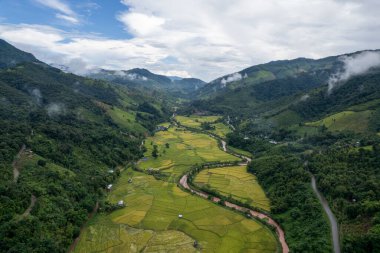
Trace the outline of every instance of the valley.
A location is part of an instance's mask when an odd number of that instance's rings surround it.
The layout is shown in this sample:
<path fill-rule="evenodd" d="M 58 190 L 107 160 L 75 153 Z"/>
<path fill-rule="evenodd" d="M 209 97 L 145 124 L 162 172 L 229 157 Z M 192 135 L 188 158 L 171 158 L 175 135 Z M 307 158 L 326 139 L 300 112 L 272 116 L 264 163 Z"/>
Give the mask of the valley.
<path fill-rule="evenodd" d="M 165 131 L 157 132 L 154 136 L 146 139 L 145 144 L 147 151 L 135 170 L 128 168 L 122 172 L 120 177 L 107 197 L 107 201 L 115 204 L 122 199 L 126 206 L 111 213 L 100 213 L 87 225 L 74 252 L 149 252 L 163 250 L 167 252 L 234 252 L 242 250 L 253 252 L 281 252 L 276 239 L 276 234 L 266 226 L 265 222 L 259 222 L 182 190 L 177 185 L 180 176 L 187 172 L 189 168 L 197 164 L 202 164 L 232 162 L 240 162 L 238 158 L 224 152 L 218 148 L 218 142 L 213 138 L 201 133 L 195 133 L 183 128 L 173 125 L 163 124 L 169 128 Z M 253 188 L 248 189 L 246 193 L 257 197 L 257 201 L 250 204 L 269 211 L 269 201 L 258 184 Z M 246 166 L 226 167 L 227 171 L 236 169 L 238 174 L 242 175 Z M 154 145 L 158 145 L 158 157 L 153 157 L 152 153 Z M 223 173 L 223 168 L 215 168 Z M 230 189 L 234 194 L 236 189 Z"/>
<path fill-rule="evenodd" d="M 300 252 L 323 253 L 339 252 L 350 253 L 375 253 L 380 251 L 380 65 L 368 65 L 353 73 L 351 67 L 362 66 L 365 59 L 380 59 L 380 50 L 367 50 L 316 59 L 299 58 L 258 64 L 217 78 L 207 83 L 199 79 L 153 73 L 146 69 L 114 70 L 103 69 L 81 75 L 64 72 L 43 62 L 0 39 L 0 239 L 0 252 L 72 252 L 79 253 L 108 252 Z"/>

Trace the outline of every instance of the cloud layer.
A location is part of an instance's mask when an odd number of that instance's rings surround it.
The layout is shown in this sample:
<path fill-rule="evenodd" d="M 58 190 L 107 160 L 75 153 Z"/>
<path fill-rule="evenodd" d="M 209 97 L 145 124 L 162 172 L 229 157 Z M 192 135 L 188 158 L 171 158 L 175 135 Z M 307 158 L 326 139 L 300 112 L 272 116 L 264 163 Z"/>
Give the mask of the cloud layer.
<path fill-rule="evenodd" d="M 69 5 L 64 2 L 60 0 L 34 0 L 38 3 L 42 5 L 52 9 L 58 11 L 58 13 L 56 13 L 56 17 L 63 20 L 73 24 L 78 24 L 79 22 L 78 15 L 71 9 Z"/>
<path fill-rule="evenodd" d="M 380 52 L 365 51 L 358 54 L 351 56 L 342 56 L 340 60 L 344 63 L 342 71 L 335 74 L 331 76 L 328 82 L 328 93 L 330 94 L 334 88 L 342 84 L 350 78 L 358 75 L 363 74 L 370 70 L 371 68 L 380 66 Z"/>
<path fill-rule="evenodd" d="M 0 37 L 27 51 L 34 53 L 38 58 L 49 63 L 64 64 L 78 74 L 93 68 L 124 69 L 143 67 L 159 73 L 181 73 L 181 75 L 199 77 L 209 81 L 220 76 L 238 71 L 248 66 L 273 60 L 294 58 L 302 56 L 316 58 L 359 50 L 379 48 L 380 34 L 380 2 L 375 0 L 360 1 L 354 0 L 333 0 L 285 1 L 269 0 L 265 1 L 255 0 L 184 0 L 180 1 L 170 0 L 122 0 L 127 8 L 113 17 L 120 21 L 126 31 L 134 37 L 130 39 L 113 39 L 101 35 L 81 34 L 59 30 L 48 26 L 25 24 L 0 24 Z M 58 5 L 62 2 L 57 0 L 37 0 L 49 7 L 55 9 L 60 17 L 70 22 L 70 18 L 78 18 L 68 5 Z"/>

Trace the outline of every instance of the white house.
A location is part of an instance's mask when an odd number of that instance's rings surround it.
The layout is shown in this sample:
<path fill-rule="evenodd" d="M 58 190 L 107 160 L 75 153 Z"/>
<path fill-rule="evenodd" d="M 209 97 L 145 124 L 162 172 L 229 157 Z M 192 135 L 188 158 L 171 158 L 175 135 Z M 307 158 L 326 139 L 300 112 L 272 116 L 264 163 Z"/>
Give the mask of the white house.
<path fill-rule="evenodd" d="M 123 200 L 119 200 L 118 202 L 118 206 L 124 206 L 124 201 Z"/>
<path fill-rule="evenodd" d="M 110 183 L 107 187 L 107 190 L 111 190 L 113 185 L 111 184 Z"/>

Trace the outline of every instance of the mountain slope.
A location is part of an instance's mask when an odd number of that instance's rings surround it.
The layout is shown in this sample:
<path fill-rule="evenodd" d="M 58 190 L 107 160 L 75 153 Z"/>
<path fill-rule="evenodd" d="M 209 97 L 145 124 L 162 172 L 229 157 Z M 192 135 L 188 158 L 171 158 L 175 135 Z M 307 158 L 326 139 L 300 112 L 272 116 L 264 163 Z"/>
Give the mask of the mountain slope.
<path fill-rule="evenodd" d="M 98 202 L 103 209 L 106 204 L 104 202 L 105 188 L 117 178 L 121 168 L 139 159 L 142 155 L 141 142 L 145 135 L 154 130 L 157 123 L 165 120 L 169 113 L 159 100 L 147 97 L 139 92 L 98 80 L 89 79 L 66 73 L 42 63 L 35 64 L 35 58 L 24 58 L 20 57 L 16 66 L 0 68 L 0 174 L 0 238 L 0 250 L 6 252 L 66 252 L 70 244 L 79 234 L 81 227 Z M 6 57 L 13 54 L 7 45 L 0 52 L 7 51 Z M 29 204 L 31 199 L 35 200 L 34 205 Z"/>
<path fill-rule="evenodd" d="M 28 53 L 27 53 L 16 48 L 2 39 L 0 39 L 0 68 L 4 68 L 14 66 L 19 63 L 24 62 L 31 62 L 42 63 L 36 59 L 32 54 Z"/>
<path fill-rule="evenodd" d="M 226 82 L 231 75 L 219 78 L 203 87 L 199 92 L 199 99 L 192 103 L 194 111 L 208 111 L 240 117 L 267 118 L 273 115 L 277 115 L 299 104 L 311 103 L 316 93 L 321 93 L 327 99 L 324 101 L 319 100 L 326 108 L 325 113 L 330 113 L 327 109 L 331 103 L 326 101 L 336 99 L 338 92 L 329 98 L 327 88 L 327 84 L 331 77 L 340 73 L 345 70 L 345 65 L 344 60 L 351 57 L 356 57 L 361 55 L 365 52 L 379 52 L 377 51 L 363 51 L 345 55 L 323 58 L 325 59 L 315 60 L 300 58 L 288 61 L 278 61 L 251 67 L 238 73 L 242 79 Z M 373 93 L 374 98 L 376 93 L 373 87 L 368 89 L 358 93 L 354 90 L 347 91 L 344 96 L 351 96 L 353 100 L 351 104 L 353 103 L 367 92 Z M 370 79 L 368 75 L 377 73 L 376 68 L 371 71 L 364 74 L 366 75 L 359 86 L 367 85 L 366 80 Z M 294 109 L 291 114 L 297 114 L 296 117 L 306 119 L 306 115 L 301 112 Z M 260 79 L 263 75 L 263 71 L 270 72 L 270 80 Z M 354 81 L 348 81 L 348 85 L 343 88 L 347 90 Z M 344 104 L 347 102 L 341 99 L 341 103 Z M 347 93 L 351 92 L 352 96 Z"/>

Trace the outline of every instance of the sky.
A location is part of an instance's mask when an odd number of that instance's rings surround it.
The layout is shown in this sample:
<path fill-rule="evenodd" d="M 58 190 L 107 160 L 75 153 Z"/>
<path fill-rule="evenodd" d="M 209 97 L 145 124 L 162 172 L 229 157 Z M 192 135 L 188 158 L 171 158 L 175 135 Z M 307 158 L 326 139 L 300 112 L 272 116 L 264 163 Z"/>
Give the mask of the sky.
<path fill-rule="evenodd" d="M 72 73 L 83 74 L 100 68 L 118 70 L 125 70 L 133 68 L 146 68 L 155 73 L 185 77 L 195 77 L 210 81 L 221 76 L 238 71 L 250 66 L 275 60 L 291 59 L 299 57 L 318 58 L 361 50 L 380 48 L 380 0 L 188 0 L 19 0 L 0 0 L 0 38 L 4 39 L 22 50 L 33 53 L 37 58 L 47 63 L 67 66 Z"/>

